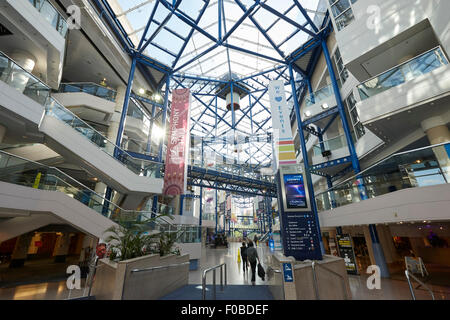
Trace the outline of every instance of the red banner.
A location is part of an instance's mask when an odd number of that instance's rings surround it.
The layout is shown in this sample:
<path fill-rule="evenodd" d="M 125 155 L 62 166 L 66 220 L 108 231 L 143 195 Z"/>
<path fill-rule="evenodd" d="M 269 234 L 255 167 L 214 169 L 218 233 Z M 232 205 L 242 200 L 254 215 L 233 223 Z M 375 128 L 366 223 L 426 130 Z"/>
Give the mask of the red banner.
<path fill-rule="evenodd" d="M 165 165 L 164 188 L 163 194 L 174 196 L 184 194 L 186 189 L 188 160 L 188 152 L 190 140 L 189 128 L 190 116 L 190 99 L 191 97 L 189 89 L 177 89 L 172 91 L 172 105 L 170 125 L 170 130 Z"/>

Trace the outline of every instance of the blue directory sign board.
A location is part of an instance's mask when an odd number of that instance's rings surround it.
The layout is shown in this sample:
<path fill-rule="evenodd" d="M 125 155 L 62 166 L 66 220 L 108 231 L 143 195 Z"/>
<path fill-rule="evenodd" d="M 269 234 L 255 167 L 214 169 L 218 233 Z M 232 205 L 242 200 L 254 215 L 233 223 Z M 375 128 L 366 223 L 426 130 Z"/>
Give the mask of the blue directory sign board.
<path fill-rule="evenodd" d="M 293 276 L 292 265 L 289 263 L 283 263 L 283 268 L 284 282 L 293 282 Z"/>
<path fill-rule="evenodd" d="M 300 261 L 308 260 L 322 260 L 322 254 L 320 244 L 320 236 L 316 217 L 310 205 L 306 176 L 300 165 L 293 165 L 291 166 L 281 166 L 277 176 L 278 197 L 280 212 L 281 231 L 283 251 L 285 256 L 291 256 Z"/>

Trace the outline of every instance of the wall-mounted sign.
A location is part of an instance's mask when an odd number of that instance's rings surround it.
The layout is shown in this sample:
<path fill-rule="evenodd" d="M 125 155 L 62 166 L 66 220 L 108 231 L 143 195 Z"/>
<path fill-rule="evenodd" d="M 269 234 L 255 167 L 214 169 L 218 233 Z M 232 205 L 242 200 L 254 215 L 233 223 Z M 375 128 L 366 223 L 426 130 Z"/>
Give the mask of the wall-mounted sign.
<path fill-rule="evenodd" d="M 172 91 L 172 105 L 169 138 L 167 148 L 165 167 L 164 186 L 163 194 L 174 196 L 184 194 L 186 193 L 187 181 L 188 153 L 190 141 L 189 137 L 190 107 L 191 94 L 189 89 L 177 89 Z"/>
<path fill-rule="evenodd" d="M 356 261 L 351 236 L 347 234 L 341 235 L 337 234 L 339 235 L 336 235 L 338 246 L 340 257 L 342 257 L 344 260 L 346 268 L 348 274 L 352 274 L 357 275 L 358 273 Z"/>
<path fill-rule="evenodd" d="M 283 207 L 285 212 L 310 211 L 309 194 L 307 186 L 307 179 L 302 166 L 300 165 L 292 165 L 286 166 L 284 165 L 280 167 L 281 186 Z"/>
<path fill-rule="evenodd" d="M 294 281 L 293 274 L 292 264 L 288 263 L 283 263 L 283 268 L 284 282 L 292 282 Z"/>

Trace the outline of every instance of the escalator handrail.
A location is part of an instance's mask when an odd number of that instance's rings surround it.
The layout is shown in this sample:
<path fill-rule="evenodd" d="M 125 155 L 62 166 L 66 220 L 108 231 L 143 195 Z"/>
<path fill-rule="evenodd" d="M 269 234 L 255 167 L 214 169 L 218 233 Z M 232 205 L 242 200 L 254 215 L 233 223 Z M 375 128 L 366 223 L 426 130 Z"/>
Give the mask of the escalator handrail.
<path fill-rule="evenodd" d="M 4 154 L 10 157 L 19 159 L 23 161 L 37 165 L 45 168 L 54 170 L 64 176 L 78 184 L 82 187 L 87 191 L 96 196 L 101 200 L 105 201 L 117 209 L 124 213 L 148 213 L 158 215 L 158 212 L 149 211 L 127 210 L 123 209 L 97 193 L 82 183 L 73 178 L 59 169 L 55 167 L 46 165 L 32 160 L 27 159 L 23 157 L 12 154 L 3 150 L 0 150 L 0 154 Z M 59 180 L 72 187 L 76 189 L 79 189 L 66 181 L 52 174 Z M 173 224 L 162 217 L 158 218 L 169 224 Z"/>

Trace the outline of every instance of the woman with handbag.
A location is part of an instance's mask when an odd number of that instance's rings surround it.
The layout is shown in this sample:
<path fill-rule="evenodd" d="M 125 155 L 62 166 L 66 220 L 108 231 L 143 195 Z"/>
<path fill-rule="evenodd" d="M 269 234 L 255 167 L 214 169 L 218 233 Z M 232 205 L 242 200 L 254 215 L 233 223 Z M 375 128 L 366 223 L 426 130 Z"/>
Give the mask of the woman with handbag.
<path fill-rule="evenodd" d="M 252 241 L 250 240 L 248 244 L 247 253 L 247 257 L 248 261 L 250 264 L 252 272 L 252 277 L 251 279 L 252 285 L 255 285 L 256 272 L 257 262 L 260 263 L 260 259 L 259 259 L 257 251 Z"/>

